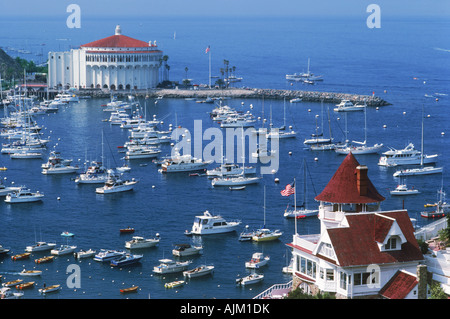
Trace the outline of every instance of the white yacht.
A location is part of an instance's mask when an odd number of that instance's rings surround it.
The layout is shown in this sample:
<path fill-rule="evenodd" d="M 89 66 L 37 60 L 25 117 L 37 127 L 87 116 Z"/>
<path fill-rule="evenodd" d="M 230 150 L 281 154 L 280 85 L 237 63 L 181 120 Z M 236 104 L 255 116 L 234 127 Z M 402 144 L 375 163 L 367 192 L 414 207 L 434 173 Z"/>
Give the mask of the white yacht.
<path fill-rule="evenodd" d="M 5 196 L 9 193 L 10 193 L 21 190 L 20 189 L 20 187 L 8 186 L 4 185 L 1 179 L 0 182 L 0 196 Z"/>
<path fill-rule="evenodd" d="M 99 188 L 96 188 L 96 193 L 101 194 L 105 194 L 121 192 L 133 190 L 135 185 L 139 182 L 133 178 L 130 180 L 124 180 L 120 178 L 121 177 L 116 174 L 114 174 L 110 172 L 107 181 L 106 181 L 104 186 Z"/>
<path fill-rule="evenodd" d="M 166 173 L 185 172 L 202 170 L 206 168 L 212 161 L 203 161 L 194 157 L 190 155 L 179 155 L 165 160 L 161 166 L 161 172 Z"/>
<path fill-rule="evenodd" d="M 253 254 L 251 260 L 246 262 L 245 263 L 245 267 L 254 269 L 257 268 L 267 265 L 270 260 L 270 257 L 268 256 L 264 256 L 264 254 L 260 252 L 258 252 Z"/>
<path fill-rule="evenodd" d="M 53 255 L 64 255 L 73 253 L 77 247 L 78 246 L 62 245 L 60 247 L 52 249 L 50 252 Z"/>
<path fill-rule="evenodd" d="M 131 241 L 126 241 L 125 243 L 125 247 L 129 249 L 134 249 L 147 248 L 156 246 L 159 242 L 160 241 L 158 233 L 156 236 L 158 237 L 154 238 L 146 238 L 139 236 L 134 236 Z"/>
<path fill-rule="evenodd" d="M 399 184 L 395 189 L 390 191 L 390 194 L 393 195 L 409 195 L 418 194 L 420 193 L 419 190 L 412 188 L 408 188 L 406 184 Z"/>
<path fill-rule="evenodd" d="M 262 274 L 258 274 L 255 273 L 251 274 L 242 278 L 240 278 L 236 279 L 236 284 L 239 285 L 244 286 L 254 284 L 261 282 L 264 278 L 264 275 Z"/>
<path fill-rule="evenodd" d="M 189 232 L 186 231 L 186 235 L 200 235 L 215 234 L 231 232 L 235 231 L 241 224 L 241 221 L 227 221 L 219 215 L 215 216 L 211 215 L 209 211 L 205 211 L 201 216 L 195 216 L 194 222 L 191 231 Z"/>
<path fill-rule="evenodd" d="M 406 169 L 397 171 L 392 175 L 395 177 L 421 175 L 438 174 L 443 172 L 443 167 L 442 167 L 423 166 L 425 167 Z"/>
<path fill-rule="evenodd" d="M 133 147 L 126 151 L 125 160 L 138 159 L 154 158 L 157 157 L 161 152 L 161 150 L 156 148 L 150 147 Z"/>
<path fill-rule="evenodd" d="M 185 262 L 174 261 L 170 259 L 161 259 L 160 261 L 159 259 L 160 265 L 156 266 L 154 266 L 153 271 L 154 273 L 161 274 L 174 273 L 181 272 L 187 269 L 187 267 L 193 262 L 191 261 L 183 261 Z"/>
<path fill-rule="evenodd" d="M 74 253 L 74 257 L 78 259 L 88 258 L 94 256 L 96 253 L 96 251 L 92 249 L 88 249 L 90 250 L 81 250 L 78 252 Z"/>
<path fill-rule="evenodd" d="M 61 164 L 65 166 L 69 166 L 73 160 L 71 159 L 65 159 L 61 156 L 60 152 L 55 151 L 51 151 L 48 159 L 47 162 L 42 164 L 41 167 L 42 169 L 46 169 L 51 168 L 51 167 L 56 165 L 57 164 Z"/>
<path fill-rule="evenodd" d="M 54 248 L 56 245 L 56 243 L 49 243 L 40 241 L 33 245 L 31 245 L 26 247 L 25 251 L 29 252 L 44 251 L 50 250 Z"/>
<path fill-rule="evenodd" d="M 333 110 L 337 112 L 357 111 L 362 111 L 365 109 L 366 105 L 357 104 L 353 104 L 350 100 L 342 100 Z"/>
<path fill-rule="evenodd" d="M 203 246 L 196 246 L 188 244 L 177 244 L 173 250 L 172 249 L 172 253 L 174 256 L 183 257 L 188 256 L 201 254 L 203 250 Z"/>
<path fill-rule="evenodd" d="M 201 265 L 193 269 L 189 270 L 183 272 L 183 276 L 189 278 L 194 278 L 202 276 L 211 274 L 214 272 L 214 268 L 216 268 L 212 265 Z"/>
<path fill-rule="evenodd" d="M 110 250 L 102 249 L 94 256 L 93 260 L 102 262 L 106 261 L 110 261 L 112 260 L 123 256 L 126 255 L 126 251 Z"/>
<path fill-rule="evenodd" d="M 239 174 L 241 175 L 229 176 L 223 176 L 214 178 L 211 182 L 212 187 L 221 186 L 227 186 L 231 187 L 236 186 L 240 186 L 254 184 L 259 183 L 262 178 L 257 176 L 246 176 L 243 174 Z"/>
<path fill-rule="evenodd" d="M 44 194 L 38 191 L 34 193 L 29 190 L 28 188 L 21 186 L 20 189 L 6 195 L 6 197 L 4 201 L 8 203 L 17 203 L 32 202 L 41 201 L 44 196 Z"/>
<path fill-rule="evenodd" d="M 244 169 L 240 166 L 238 164 L 228 163 L 224 163 L 219 166 L 219 167 L 209 170 L 206 171 L 206 175 L 209 176 L 221 176 L 238 175 L 243 173 Z M 245 174 L 256 174 L 256 167 L 245 167 Z"/>
<path fill-rule="evenodd" d="M 55 163 L 57 164 L 53 164 L 46 168 L 42 169 L 41 173 L 45 175 L 62 174 L 69 174 L 76 173 L 79 168 L 78 166 L 65 165 L 61 163 Z"/>
<path fill-rule="evenodd" d="M 102 162 L 94 161 L 91 164 L 84 173 L 80 174 L 75 180 L 75 183 L 82 184 L 88 184 L 105 183 L 108 179 L 108 173 L 106 167 L 103 166 Z"/>
<path fill-rule="evenodd" d="M 413 143 L 409 143 L 405 148 L 399 150 L 391 148 L 387 151 L 382 153 L 383 156 L 380 157 L 378 164 L 380 166 L 386 166 L 388 167 L 400 165 L 420 165 L 423 156 L 423 164 L 428 164 L 435 163 L 437 160 L 438 154 L 430 155 L 422 155 L 421 151 L 416 149 L 415 148 Z"/>

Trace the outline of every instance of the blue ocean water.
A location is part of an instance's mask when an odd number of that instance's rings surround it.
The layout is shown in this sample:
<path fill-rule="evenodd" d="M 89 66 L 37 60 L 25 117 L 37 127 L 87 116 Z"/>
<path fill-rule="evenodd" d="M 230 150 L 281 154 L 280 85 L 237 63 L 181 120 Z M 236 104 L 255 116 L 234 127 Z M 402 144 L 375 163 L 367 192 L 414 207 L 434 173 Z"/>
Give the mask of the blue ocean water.
<path fill-rule="evenodd" d="M 102 298 L 250 298 L 274 284 L 287 282 L 291 278 L 280 271 L 291 257 L 285 244 L 291 242 L 295 221 L 283 218 L 283 212 L 293 199 L 280 196 L 280 191 L 295 178 L 302 181 L 302 162 L 306 160 L 312 180 L 308 187 L 309 206 L 318 205 L 313 199 L 325 186 L 345 157 L 329 152 L 314 153 L 303 148 L 303 139 L 315 132 L 315 115 L 322 117 L 321 103 L 286 104 L 287 123 L 299 131 L 298 139 L 280 141 L 280 169 L 273 175 L 265 175 L 261 183 L 239 192 L 211 188 L 208 179 L 180 174 L 168 176 L 158 173 L 156 166 L 148 161 L 132 161 L 130 176 L 140 180 L 134 192 L 105 196 L 95 194 L 95 186 L 74 184 L 73 176 L 45 176 L 40 173 L 41 160 L 12 160 L 6 155 L 0 156 L 0 163 L 8 168 L 1 177 L 45 194 L 43 203 L 12 205 L 0 202 L 0 244 L 18 254 L 37 239 L 65 244 L 67 240 L 59 235 L 66 230 L 76 234 L 69 241 L 82 249 L 122 249 L 132 235 L 119 235 L 119 228 L 130 226 L 136 227 L 136 235 L 148 236 L 161 235 L 159 247 L 145 250 L 141 265 L 118 269 L 89 260 L 76 261 L 72 256 L 58 257 L 53 263 L 36 265 L 33 260 L 45 254 L 34 254 L 30 260 L 12 262 L 7 256 L 0 261 L 0 272 L 4 281 L 17 279 L 19 270 L 34 268 L 44 270 L 43 275 L 35 280 L 37 286 L 60 283 L 64 289 L 45 298 L 89 299 Z M 384 19 L 381 29 L 368 29 L 364 19 L 346 18 L 205 18 L 168 18 L 84 19 L 80 30 L 65 28 L 65 17 L 60 19 L 0 20 L 0 46 L 33 51 L 34 55 L 21 55 L 37 62 L 42 58 L 36 54 L 68 49 L 112 34 L 116 24 L 120 24 L 124 34 L 138 39 L 155 41 L 169 58 L 170 79 L 181 81 L 188 66 L 188 76 L 196 83 L 208 83 L 208 57 L 204 48 L 211 46 L 213 74 L 218 74 L 225 58 L 236 67 L 236 74 L 245 78 L 238 86 L 368 94 L 373 92 L 393 105 L 367 111 L 367 135 L 369 144 L 378 143 L 401 149 L 411 141 L 420 149 L 422 107 L 427 115 L 424 125 L 425 154 L 440 154 L 438 165 L 446 168 L 448 159 L 448 111 L 450 97 L 439 95 L 439 101 L 424 96 L 436 93 L 449 94 L 450 40 L 446 36 L 450 28 L 448 21 L 423 19 Z M 50 136 L 49 150 L 56 149 L 82 166 L 86 158 L 97 159 L 101 156 L 101 136 L 104 131 L 106 163 L 111 166 L 122 163 L 116 148 L 127 140 L 127 132 L 102 121 L 110 116 L 100 106 L 108 101 L 94 98 L 60 109 L 59 113 L 36 117 L 38 123 L 45 126 L 43 137 Z M 359 163 L 368 165 L 371 181 L 386 199 L 381 206 L 386 210 L 406 208 L 421 226 L 429 222 L 419 215 L 425 203 L 434 202 L 442 182 L 446 188 L 449 178 L 447 169 L 442 175 L 410 178 L 407 182 L 420 190 L 421 194 L 403 199 L 391 197 L 388 191 L 399 183 L 392 175 L 395 169 L 377 167 L 378 155 L 357 156 Z M 238 242 L 238 233 L 189 239 L 182 233 L 191 227 L 194 217 L 206 210 L 229 219 L 241 219 L 244 224 L 256 229 L 263 224 L 264 185 L 266 189 L 266 226 L 284 231 L 279 241 L 266 243 Z M 156 276 L 151 273 L 159 259 L 171 257 L 172 245 L 187 242 L 202 243 L 205 254 L 194 259 L 193 266 L 202 263 L 214 263 L 216 270 L 213 276 L 190 281 L 183 288 L 165 289 L 163 284 L 181 275 Z M 155 104 L 153 99 L 141 100 L 149 117 L 155 114 L 165 122 L 163 128 L 176 123 L 193 132 L 194 120 L 202 120 L 203 128 L 218 127 L 208 117 L 213 105 L 174 99 L 164 99 Z M 243 264 L 258 250 L 271 256 L 269 266 L 261 270 L 265 275 L 264 282 L 251 288 L 236 288 L 234 278 L 248 273 Z M 261 117 L 264 104 L 264 115 L 268 120 L 270 108 L 275 126 L 283 124 L 283 101 L 250 99 L 226 101 L 231 106 Z M 292 85 L 285 81 L 285 74 L 306 70 L 309 57 L 311 61 L 311 71 L 324 76 L 323 82 L 313 86 Z M 348 137 L 352 140 L 364 140 L 364 116 L 358 112 L 348 115 Z M 72 264 L 80 265 L 81 288 L 66 287 L 67 267 Z M 318 219 L 310 218 L 297 221 L 300 234 L 319 233 Z M 331 112 L 331 126 L 334 137 L 343 140 L 344 118 Z M 122 296 L 118 289 L 139 284 L 139 293 Z M 34 289 L 25 292 L 25 298 L 44 298 Z M 170 148 L 164 145 L 162 155 L 169 154 Z M 329 134 L 325 120 L 324 134 Z M 303 197 L 298 187 L 298 201 Z M 326 110 L 333 105 L 324 104 L 326 118 Z M 274 183 L 275 176 L 281 180 L 279 184 Z"/>

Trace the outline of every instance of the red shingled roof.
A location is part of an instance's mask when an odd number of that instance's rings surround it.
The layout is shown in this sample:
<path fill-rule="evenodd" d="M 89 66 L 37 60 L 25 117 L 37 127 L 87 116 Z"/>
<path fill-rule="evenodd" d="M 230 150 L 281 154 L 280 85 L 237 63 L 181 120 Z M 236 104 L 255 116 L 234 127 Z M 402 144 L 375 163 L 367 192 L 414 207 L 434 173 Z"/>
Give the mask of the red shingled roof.
<path fill-rule="evenodd" d="M 327 230 L 329 236 L 337 258 L 338 264 L 343 267 L 350 266 L 359 266 L 363 265 L 402 262 L 418 261 L 423 260 L 423 256 L 420 250 L 416 239 L 414 236 L 414 230 L 407 211 L 393 211 L 389 212 L 369 213 L 363 213 L 347 214 L 346 218 L 350 227 L 331 228 Z M 376 241 L 383 242 L 382 234 L 386 235 L 392 224 L 388 222 L 380 222 L 384 219 L 388 219 L 381 216 L 386 216 L 395 219 L 403 235 L 405 236 L 406 242 L 402 244 L 400 250 L 381 251 Z"/>
<path fill-rule="evenodd" d="M 418 283 L 417 277 L 408 273 L 399 270 L 386 284 L 380 291 L 380 295 L 386 298 L 391 299 L 404 299 L 414 288 Z"/>
<path fill-rule="evenodd" d="M 380 195 L 368 177 L 365 181 L 367 189 L 366 194 L 360 194 L 357 177 L 357 167 L 360 165 L 352 153 L 349 153 L 343 161 L 325 188 L 319 195 L 315 197 L 316 200 L 331 203 L 345 203 L 349 204 L 356 203 L 369 203 L 380 202 L 386 199 L 381 195 Z"/>
<path fill-rule="evenodd" d="M 106 47 L 111 48 L 115 47 L 132 48 L 149 47 L 149 43 L 144 41 L 138 40 L 127 36 L 121 35 L 114 35 L 102 39 L 85 44 L 80 47 Z"/>

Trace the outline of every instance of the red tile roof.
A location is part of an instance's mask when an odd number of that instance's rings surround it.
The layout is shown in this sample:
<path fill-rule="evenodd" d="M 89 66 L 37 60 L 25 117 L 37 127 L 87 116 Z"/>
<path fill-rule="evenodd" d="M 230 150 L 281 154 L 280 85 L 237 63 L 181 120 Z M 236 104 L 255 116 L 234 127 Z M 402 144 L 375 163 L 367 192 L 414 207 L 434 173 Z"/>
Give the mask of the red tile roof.
<path fill-rule="evenodd" d="M 102 39 L 85 44 L 80 47 L 106 47 L 111 48 L 115 47 L 120 48 L 131 48 L 150 47 L 149 43 L 144 41 L 139 40 L 123 35 L 114 35 Z"/>
<path fill-rule="evenodd" d="M 331 228 L 327 230 L 332 245 L 339 265 L 343 267 L 350 266 L 358 266 L 374 264 L 379 264 L 418 261 L 423 260 L 423 256 L 420 250 L 416 239 L 414 236 L 414 230 L 407 211 L 391 211 L 393 212 L 363 213 L 347 214 L 346 218 L 350 227 Z M 388 216 L 395 219 L 403 235 L 405 236 L 406 242 L 402 244 L 400 250 L 380 251 L 377 242 L 384 242 L 383 234 L 385 236 L 390 228 L 391 224 L 382 220 L 386 219 L 376 215 Z"/>
<path fill-rule="evenodd" d="M 414 288 L 418 283 L 417 277 L 411 274 L 398 270 L 396 273 L 386 284 L 380 291 L 379 294 L 384 297 L 390 299 L 404 299 Z"/>
<path fill-rule="evenodd" d="M 359 184 L 357 177 L 357 167 L 360 166 L 358 162 L 352 153 L 349 153 L 343 161 L 325 188 L 319 195 L 315 197 L 316 200 L 331 203 L 345 203 L 349 204 L 358 203 L 369 203 L 380 202 L 386 199 L 381 195 L 380 195 L 368 177 L 366 178 L 365 182 L 366 192 L 362 193 L 359 190 Z"/>

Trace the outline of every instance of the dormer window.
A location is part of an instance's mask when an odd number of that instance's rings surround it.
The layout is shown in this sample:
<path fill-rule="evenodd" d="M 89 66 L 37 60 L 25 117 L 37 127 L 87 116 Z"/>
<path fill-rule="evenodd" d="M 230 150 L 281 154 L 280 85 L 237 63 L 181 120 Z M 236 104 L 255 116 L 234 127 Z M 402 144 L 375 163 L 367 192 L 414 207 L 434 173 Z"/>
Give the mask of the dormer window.
<path fill-rule="evenodd" d="M 384 249 L 385 251 L 390 250 L 397 250 L 401 249 L 401 247 L 402 241 L 400 237 L 396 235 L 392 236 L 387 240 L 387 241 L 384 246 Z"/>

